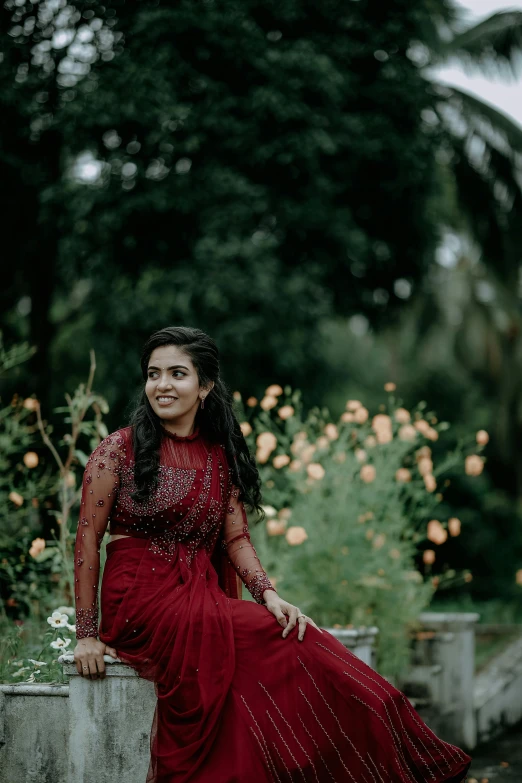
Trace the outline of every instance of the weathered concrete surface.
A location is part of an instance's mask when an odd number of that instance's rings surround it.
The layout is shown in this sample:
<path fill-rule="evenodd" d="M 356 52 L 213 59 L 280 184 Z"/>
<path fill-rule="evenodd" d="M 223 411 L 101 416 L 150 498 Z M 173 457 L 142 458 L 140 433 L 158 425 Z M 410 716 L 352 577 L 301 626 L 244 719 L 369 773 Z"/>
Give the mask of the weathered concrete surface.
<path fill-rule="evenodd" d="M 149 744 L 150 731 L 156 702 L 154 683 L 139 678 L 130 667 L 115 663 L 106 667 L 107 676 L 100 680 L 88 680 L 78 675 L 75 664 L 65 663 L 64 670 L 69 677 L 70 729 L 68 756 L 68 781 L 76 783 L 113 783 L 120 781 L 127 783 L 143 783 L 146 778 L 150 755 Z"/>
<path fill-rule="evenodd" d="M 51 686 L 34 684 L 0 685 L 0 783 L 142 783 L 146 778 L 150 756 L 150 731 L 156 703 L 154 684 L 138 677 L 134 670 L 109 656 L 105 656 L 107 676 L 102 680 L 88 680 L 78 675 L 72 653 L 65 653 L 59 657 L 69 678 L 69 685 Z M 369 665 L 375 664 L 373 651 L 377 628 L 329 629 L 345 645 Z"/>
<path fill-rule="evenodd" d="M 474 688 L 474 705 L 477 728 L 478 742 L 485 742 L 504 732 L 507 728 L 516 724 L 522 719 L 522 636 L 513 642 L 501 653 L 494 658 L 475 679 Z"/>
<path fill-rule="evenodd" d="M 0 783 L 67 783 L 67 755 L 69 732 L 69 689 L 67 685 L 0 685 Z"/>
<path fill-rule="evenodd" d="M 417 639 L 414 648 L 412 667 L 398 686 L 407 694 L 426 723 L 443 739 L 467 749 L 473 749 L 477 743 L 476 724 L 473 701 L 475 650 L 475 626 L 480 616 L 475 613 L 440 613 L 424 612 L 418 617 L 423 629 L 421 638 Z"/>

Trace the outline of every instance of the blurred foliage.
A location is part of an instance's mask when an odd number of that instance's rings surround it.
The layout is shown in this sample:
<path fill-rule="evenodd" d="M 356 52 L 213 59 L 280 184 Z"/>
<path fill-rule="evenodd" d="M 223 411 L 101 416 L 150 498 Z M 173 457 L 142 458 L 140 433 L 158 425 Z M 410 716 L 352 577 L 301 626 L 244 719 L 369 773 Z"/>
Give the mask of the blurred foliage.
<path fill-rule="evenodd" d="M 58 438 L 54 424 L 42 419 L 40 402 L 33 396 L 23 399 L 14 395 L 9 405 L 0 408 L 0 602 L 0 679 L 15 681 L 20 677 L 49 682 L 62 681 L 61 669 L 56 656 L 71 643 L 50 629 L 44 620 L 60 600 L 71 602 L 74 594 L 73 547 L 77 524 L 76 511 L 79 499 L 82 472 L 91 451 L 108 434 L 102 416 L 109 411 L 105 400 L 92 391 L 95 368 L 94 356 L 91 352 L 91 367 L 87 383 L 80 384 L 73 395 L 65 394 L 66 406 L 54 408 L 55 420 L 69 431 Z M 0 377 L 9 369 L 27 359 L 33 352 L 25 346 L 0 351 Z M 74 632 L 74 625 L 64 621 L 75 609 L 60 606 L 61 624 L 46 622 L 55 629 L 68 628 L 62 633 Z"/>
<path fill-rule="evenodd" d="M 393 12 L 377 3 L 223 2 L 135 3 L 113 2 L 110 9 L 95 2 L 72 5 L 44 1 L 34 4 L 7 3 L 1 13 L 8 29 L 0 100 L 6 111 L 0 132 L 10 156 L 0 154 L 11 198 L 3 209 L 9 265 L 5 281 L 6 301 L 19 303 L 5 319 L 18 340 L 28 328 L 40 350 L 33 364 L 35 391 L 43 392 L 43 369 L 50 358 L 54 369 L 46 394 L 57 394 L 62 373 L 78 373 L 91 343 L 101 358 L 100 382 L 118 416 L 128 399 L 130 381 L 138 380 L 134 356 L 146 333 L 167 323 L 194 323 L 214 334 L 236 387 L 277 375 L 314 393 L 325 385 L 318 374 L 310 389 L 309 367 L 323 364 L 318 323 L 335 312 L 363 311 L 378 324 L 402 301 L 393 292 L 397 276 L 419 279 L 433 250 L 436 232 L 426 206 L 434 192 L 437 134 L 422 132 L 421 111 L 433 101 L 421 72 L 407 55 L 412 39 L 422 38 L 429 16 L 400 2 Z M 23 186 L 17 185 L 20 201 L 8 184 L 22 173 Z"/>

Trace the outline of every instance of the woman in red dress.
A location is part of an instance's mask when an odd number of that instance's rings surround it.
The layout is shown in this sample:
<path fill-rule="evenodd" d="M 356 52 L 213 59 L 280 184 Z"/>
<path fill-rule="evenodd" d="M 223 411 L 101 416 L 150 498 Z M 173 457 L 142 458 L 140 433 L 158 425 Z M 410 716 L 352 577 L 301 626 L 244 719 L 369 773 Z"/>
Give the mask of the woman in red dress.
<path fill-rule="evenodd" d="M 157 699 L 150 740 L 150 763 L 146 783 L 283 783 L 290 781 L 372 783 L 435 783 L 464 781 L 472 759 L 457 747 L 439 739 L 423 722 L 406 697 L 301 611 L 278 595 L 261 565 L 250 539 L 244 504 L 260 509 L 259 475 L 233 411 L 232 397 L 220 378 L 217 346 L 203 331 L 174 326 L 154 333 L 144 347 L 141 363 L 145 386 L 130 425 L 112 433 L 91 453 L 85 469 L 75 551 L 76 646 L 74 656 L 78 672 L 92 679 L 105 676 L 104 653 L 132 666 L 140 676 L 154 682 Z M 101 588 L 101 623 L 98 618 L 99 551 L 110 519 L 110 535 Z M 256 601 L 240 601 L 242 583 Z"/>

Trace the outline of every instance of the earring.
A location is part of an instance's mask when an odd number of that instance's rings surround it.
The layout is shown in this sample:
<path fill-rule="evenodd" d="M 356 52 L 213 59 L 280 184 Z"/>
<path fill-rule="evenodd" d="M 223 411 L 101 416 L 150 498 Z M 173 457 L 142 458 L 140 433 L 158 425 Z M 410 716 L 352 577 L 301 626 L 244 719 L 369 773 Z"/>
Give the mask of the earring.
<path fill-rule="evenodd" d="M 205 398 L 203 396 L 201 399 L 201 409 L 204 409 L 204 402 Z"/>

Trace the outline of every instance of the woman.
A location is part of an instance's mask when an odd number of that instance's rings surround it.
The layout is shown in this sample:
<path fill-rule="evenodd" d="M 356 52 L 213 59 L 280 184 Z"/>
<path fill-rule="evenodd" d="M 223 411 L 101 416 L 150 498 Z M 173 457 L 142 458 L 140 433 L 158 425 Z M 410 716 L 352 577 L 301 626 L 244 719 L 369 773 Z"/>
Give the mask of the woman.
<path fill-rule="evenodd" d="M 157 702 L 151 733 L 151 756 L 147 783 L 280 783 L 287 781 L 374 783 L 435 783 L 464 781 L 471 759 L 462 750 L 437 738 L 413 709 L 406 697 L 293 605 L 278 595 L 263 569 L 250 540 L 244 503 L 259 510 L 260 496 L 258 472 L 233 411 L 232 397 L 220 378 L 217 346 L 204 332 L 175 326 L 155 332 L 145 344 L 141 364 L 145 388 L 130 425 L 111 434 L 92 452 L 85 469 L 75 552 L 77 646 L 73 655 L 79 673 L 92 679 L 105 676 L 104 653 L 119 658 L 155 684 Z M 101 622 L 98 626 L 99 548 L 110 518 L 110 537 L 101 588 Z M 242 582 L 257 602 L 239 601 Z"/>

